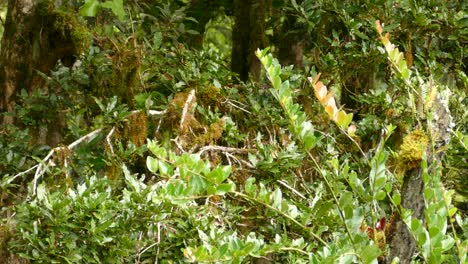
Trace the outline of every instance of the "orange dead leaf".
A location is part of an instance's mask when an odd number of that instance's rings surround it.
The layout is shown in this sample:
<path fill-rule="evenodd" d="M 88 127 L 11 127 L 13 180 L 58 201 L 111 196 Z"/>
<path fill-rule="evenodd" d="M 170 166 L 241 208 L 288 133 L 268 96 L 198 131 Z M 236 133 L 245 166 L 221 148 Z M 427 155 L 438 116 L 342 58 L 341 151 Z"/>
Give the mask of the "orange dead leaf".
<path fill-rule="evenodd" d="M 336 103 L 334 97 L 329 97 L 329 99 L 325 102 L 327 103 L 323 105 L 327 106 L 331 106 L 336 111 L 338 110 L 336 106 Z"/>
<path fill-rule="evenodd" d="M 379 34 L 382 34 L 383 33 L 383 29 L 380 23 L 380 20 L 376 20 L 375 22 L 376 28 Z"/>
<path fill-rule="evenodd" d="M 316 96 L 319 101 L 322 101 L 328 93 L 327 88 L 320 80 L 319 82 L 314 85 L 315 96 Z"/>
<path fill-rule="evenodd" d="M 313 82 L 314 84 L 317 83 L 321 75 L 321 73 L 318 73 L 316 77 L 314 78 Z"/>

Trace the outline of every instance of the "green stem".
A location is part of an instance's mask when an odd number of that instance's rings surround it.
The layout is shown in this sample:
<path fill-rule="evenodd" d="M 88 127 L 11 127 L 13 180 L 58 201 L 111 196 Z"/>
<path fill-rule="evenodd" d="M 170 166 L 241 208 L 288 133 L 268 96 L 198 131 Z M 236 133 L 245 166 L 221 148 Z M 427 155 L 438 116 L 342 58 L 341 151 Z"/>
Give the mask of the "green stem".
<path fill-rule="evenodd" d="M 328 245 L 321 237 L 314 233 L 307 227 L 302 224 L 287 214 L 268 204 L 258 200 L 254 198 L 239 192 L 232 192 L 236 195 L 246 200 L 260 204 L 269 209 L 285 217 L 298 226 L 309 233 L 309 234 L 325 246 L 329 246 Z"/>
<path fill-rule="evenodd" d="M 321 175 L 325 182 L 332 195 L 334 201 L 338 209 L 340 216 L 345 227 L 346 232 L 350 240 L 355 251 L 357 250 L 355 246 L 355 243 L 345 219 L 342 208 L 339 204 L 337 197 L 332 188 L 330 183 L 327 178 L 320 166 L 313 156 L 312 156 L 310 152 L 307 152 L 308 155 L 314 163 L 318 171 Z"/>

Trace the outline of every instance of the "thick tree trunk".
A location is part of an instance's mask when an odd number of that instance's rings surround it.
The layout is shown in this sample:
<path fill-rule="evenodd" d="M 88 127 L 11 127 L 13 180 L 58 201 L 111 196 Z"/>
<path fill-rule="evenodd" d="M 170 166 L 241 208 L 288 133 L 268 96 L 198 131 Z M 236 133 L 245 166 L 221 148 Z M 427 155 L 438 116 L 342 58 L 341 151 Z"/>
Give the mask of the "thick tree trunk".
<path fill-rule="evenodd" d="M 417 250 L 417 245 L 415 240 L 400 216 L 397 216 L 393 223 L 394 227 L 392 228 L 393 233 L 389 239 L 389 254 L 387 259 L 387 263 L 391 263 L 391 260 L 395 257 L 399 257 L 402 264 L 410 263 L 413 256 Z M 424 185 L 422 178 L 422 168 L 419 167 L 406 173 L 402 190 L 402 207 L 413 210 L 413 217 L 422 220 L 424 217 L 424 199 L 423 195 Z"/>
<path fill-rule="evenodd" d="M 15 96 L 18 90 L 31 87 L 33 73 L 31 53 L 33 55 L 33 45 L 31 27 L 34 23 L 34 5 L 32 0 L 28 1 L 24 1 L 9 0 L 8 5 L 8 10 L 6 18 L 0 53 L 0 86 L 2 97 L 0 103 L 0 111 L 12 113 L 15 106 Z M 15 119 L 11 116 L 4 116 L 2 124 L 12 124 Z"/>
<path fill-rule="evenodd" d="M 0 124 L 11 124 L 16 123 L 14 112 L 17 101 L 17 95 L 23 88 L 29 93 L 44 86 L 44 80 L 36 71 L 48 74 L 56 64 L 59 59 L 73 56 L 78 52 L 77 35 L 73 35 L 73 27 L 70 20 L 72 16 L 63 11 L 56 11 L 53 0 L 36 1 L 30 0 L 9 0 L 4 32 L 1 45 L 0 58 L 0 114 L 4 114 Z M 36 140 L 53 146 L 59 142 L 64 119 L 57 115 L 57 120 L 53 120 L 45 130 L 32 137 L 38 137 L 42 133 L 42 140 Z M 30 131 L 42 131 L 38 127 Z"/>
<path fill-rule="evenodd" d="M 258 81 L 260 77 L 261 64 L 254 54 L 255 50 L 259 48 L 264 48 L 266 44 L 265 37 L 265 23 L 268 0 L 234 0 L 233 5 L 234 10 L 235 24 L 233 28 L 232 35 L 233 40 L 231 65 L 232 71 L 238 74 L 241 81 L 247 81 L 250 73 L 251 73 L 254 80 Z"/>
<path fill-rule="evenodd" d="M 285 20 L 281 28 L 280 36 L 278 46 L 278 59 L 282 66 L 293 65 L 295 67 L 300 69 L 303 68 L 303 53 L 304 45 L 303 34 L 301 34 L 301 30 L 296 23 L 296 19 L 292 16 L 286 16 Z"/>
<path fill-rule="evenodd" d="M 432 109 L 434 118 L 429 125 L 429 131 L 431 131 L 431 135 L 434 146 L 430 144 L 426 151 L 427 161 L 430 175 L 434 175 L 431 171 L 431 165 L 434 163 L 440 163 L 445 153 L 442 149 L 446 148 L 450 141 L 451 135 L 451 130 L 453 125 L 452 120 L 448 106 L 448 96 L 443 97 L 439 94 L 435 100 Z M 389 252 L 386 259 L 386 263 L 391 263 L 395 257 L 399 257 L 400 263 L 405 264 L 410 263 L 417 250 L 417 245 L 415 240 L 400 216 L 397 216 L 391 228 L 393 234 L 388 238 Z M 402 207 L 413 210 L 413 217 L 424 221 L 424 213 L 425 207 L 424 194 L 423 170 L 420 166 L 407 172 L 405 175 L 402 191 Z M 436 149 L 436 153 L 432 152 Z"/>
<path fill-rule="evenodd" d="M 192 47 L 198 49 L 202 48 L 203 44 L 205 29 L 207 23 L 218 15 L 224 12 L 230 11 L 232 8 L 232 0 L 192 0 L 188 6 L 187 11 L 187 16 L 193 18 L 198 22 L 191 21 L 187 21 L 187 26 L 189 29 L 197 31 L 200 34 L 194 36 L 186 40 Z"/>

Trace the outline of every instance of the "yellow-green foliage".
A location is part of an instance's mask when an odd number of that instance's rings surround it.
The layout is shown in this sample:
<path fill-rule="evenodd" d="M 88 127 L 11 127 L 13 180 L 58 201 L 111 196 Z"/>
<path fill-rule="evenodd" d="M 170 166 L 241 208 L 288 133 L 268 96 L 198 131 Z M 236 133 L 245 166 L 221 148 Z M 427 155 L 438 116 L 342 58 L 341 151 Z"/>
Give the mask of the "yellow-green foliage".
<path fill-rule="evenodd" d="M 197 96 L 199 101 L 201 105 L 208 107 L 209 106 L 219 106 L 220 100 L 221 102 L 222 96 L 220 90 L 213 85 L 208 85 L 202 89 L 198 89 L 197 92 Z"/>
<path fill-rule="evenodd" d="M 203 133 L 196 137 L 194 141 L 198 144 L 200 145 L 213 144 L 218 140 L 220 139 L 224 131 L 225 124 L 223 119 L 220 119 L 220 120 L 214 123 L 210 124 L 210 126 L 206 128 L 206 133 Z"/>
<path fill-rule="evenodd" d="M 421 130 L 419 129 L 414 131 L 409 134 L 403 139 L 403 143 L 400 148 L 398 155 L 399 161 L 399 167 L 404 170 L 413 169 L 417 167 L 420 163 L 423 157 L 423 155 L 426 150 L 429 141 L 427 135 Z"/>

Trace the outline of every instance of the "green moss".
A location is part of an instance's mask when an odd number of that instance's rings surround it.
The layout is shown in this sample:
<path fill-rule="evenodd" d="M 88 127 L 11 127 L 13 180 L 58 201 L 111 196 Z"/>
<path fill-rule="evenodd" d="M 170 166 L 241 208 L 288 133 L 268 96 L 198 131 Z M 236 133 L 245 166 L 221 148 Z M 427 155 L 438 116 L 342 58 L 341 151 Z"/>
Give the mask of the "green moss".
<path fill-rule="evenodd" d="M 84 52 L 89 47 L 91 39 L 91 34 L 84 24 L 84 22 L 72 10 L 64 9 L 55 6 L 54 1 L 43 1 L 37 5 L 37 13 L 41 18 L 45 18 L 45 26 L 42 27 L 52 33 L 56 33 L 61 38 L 66 41 L 71 41 L 77 54 Z"/>
<path fill-rule="evenodd" d="M 70 39 L 74 46 L 77 54 L 84 52 L 89 46 L 90 44 L 91 35 L 87 28 L 83 24 L 74 14 L 68 11 L 58 10 L 54 10 L 51 15 L 53 15 L 54 19 L 54 29 L 62 35 L 66 39 L 70 38 Z"/>
<path fill-rule="evenodd" d="M 406 171 L 407 170 L 416 168 L 420 163 L 427 148 L 429 140 L 427 135 L 423 131 L 418 129 L 412 132 L 405 137 L 398 153 L 399 165 L 400 168 Z"/>
<path fill-rule="evenodd" d="M 197 94 L 198 99 L 201 105 L 206 106 L 204 107 L 213 106 L 218 106 L 222 98 L 222 96 L 219 89 L 217 88 L 213 85 L 208 85 L 202 89 L 198 89 Z"/>
<path fill-rule="evenodd" d="M 211 126 L 207 127 L 206 132 L 201 134 L 197 136 L 194 140 L 195 143 L 201 145 L 213 144 L 222 137 L 223 131 L 224 133 L 225 124 L 223 119 L 221 119 L 216 122 L 209 125 Z"/>

